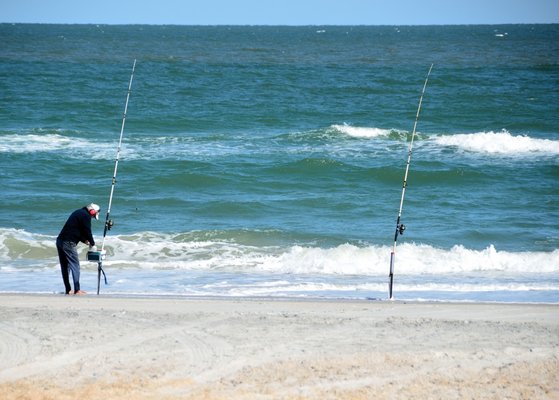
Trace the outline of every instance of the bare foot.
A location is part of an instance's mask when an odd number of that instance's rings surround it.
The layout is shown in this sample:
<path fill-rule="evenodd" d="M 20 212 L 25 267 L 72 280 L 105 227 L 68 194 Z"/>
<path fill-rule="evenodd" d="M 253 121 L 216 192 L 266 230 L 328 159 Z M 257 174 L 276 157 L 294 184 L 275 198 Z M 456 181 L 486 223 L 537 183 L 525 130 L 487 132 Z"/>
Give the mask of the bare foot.
<path fill-rule="evenodd" d="M 71 290 L 70 291 L 65 294 L 67 295 L 71 295 L 75 293 L 73 292 L 75 291 Z"/>
<path fill-rule="evenodd" d="M 77 290 L 79 291 L 74 292 L 74 295 L 85 295 L 88 293 L 86 292 L 81 290 Z"/>

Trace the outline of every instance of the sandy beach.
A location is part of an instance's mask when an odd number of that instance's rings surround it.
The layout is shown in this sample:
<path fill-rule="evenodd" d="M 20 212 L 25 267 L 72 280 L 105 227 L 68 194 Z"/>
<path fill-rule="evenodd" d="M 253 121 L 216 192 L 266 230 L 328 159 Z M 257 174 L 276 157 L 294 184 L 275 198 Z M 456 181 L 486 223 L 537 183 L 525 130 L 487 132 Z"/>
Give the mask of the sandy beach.
<path fill-rule="evenodd" d="M 559 399 L 559 305 L 412 303 L 381 301 L 333 301 L 281 299 L 257 299 L 127 298 L 115 297 L 44 295 L 0 295 L 0 391 L 2 399 L 380 399 Z"/>

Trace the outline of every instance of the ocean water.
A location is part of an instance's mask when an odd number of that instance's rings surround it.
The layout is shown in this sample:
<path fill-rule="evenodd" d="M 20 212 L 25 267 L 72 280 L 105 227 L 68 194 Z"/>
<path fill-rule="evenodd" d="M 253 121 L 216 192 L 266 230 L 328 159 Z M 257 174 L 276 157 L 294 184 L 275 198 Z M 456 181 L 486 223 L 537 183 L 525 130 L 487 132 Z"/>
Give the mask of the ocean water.
<path fill-rule="evenodd" d="M 559 303 L 559 25 L 437 26 L 316 26 L 294 27 L 235 26 L 144 26 L 0 24 L 0 292 L 58 293 L 63 289 L 54 241 L 70 212 L 92 201 L 101 205 L 101 220 L 93 223 L 94 236 L 100 244 L 132 63 L 137 61 L 127 115 L 111 214 L 115 224 L 105 239 L 107 284 L 101 286 L 102 294 L 196 296 L 281 296 L 364 299 L 387 299 L 389 265 L 407 155 L 420 94 L 430 64 L 434 64 L 419 117 L 402 217 L 407 228 L 396 247 L 394 295 L 399 300 L 431 300 Z M 97 264 L 85 261 L 86 245 L 82 245 L 82 288 L 94 292 L 97 284 Z"/>

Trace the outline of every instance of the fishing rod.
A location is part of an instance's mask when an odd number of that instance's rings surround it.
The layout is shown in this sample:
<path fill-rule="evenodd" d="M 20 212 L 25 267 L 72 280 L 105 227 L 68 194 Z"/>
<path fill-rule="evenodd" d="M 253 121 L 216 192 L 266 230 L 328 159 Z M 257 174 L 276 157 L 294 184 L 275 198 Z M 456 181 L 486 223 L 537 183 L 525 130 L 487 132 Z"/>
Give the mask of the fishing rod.
<path fill-rule="evenodd" d="M 424 94 L 433 65 L 431 64 L 426 77 L 420 97 L 416 115 L 409 147 L 408 155 L 404 177 L 401 197 L 394 238 L 394 242 L 391 254 L 390 261 L 389 286 L 389 299 L 393 301 L 393 288 L 394 266 L 396 247 L 398 236 L 403 234 L 406 228 L 404 224 L 401 223 L 401 219 L 406 188 L 411 159 L 414 140 L 416 134 L 416 130 Z"/>
<path fill-rule="evenodd" d="M 88 261 L 94 261 L 98 262 L 98 270 L 97 293 L 99 296 L 101 273 L 103 276 L 106 285 L 107 281 L 106 275 L 102 267 L 103 260 L 105 259 L 106 253 L 104 248 L 105 244 L 105 240 L 107 233 L 113 226 L 113 222 L 110 218 L 111 209 L 113 196 L 116 183 L 116 179 L 119 161 L 122 142 L 128 106 L 134 74 L 136 63 L 136 59 L 134 59 L 132 70 L 128 87 L 124 111 L 117 150 L 114 169 L 111 186 L 108 205 L 106 214 L 101 250 L 97 251 L 89 251 L 87 255 Z"/>

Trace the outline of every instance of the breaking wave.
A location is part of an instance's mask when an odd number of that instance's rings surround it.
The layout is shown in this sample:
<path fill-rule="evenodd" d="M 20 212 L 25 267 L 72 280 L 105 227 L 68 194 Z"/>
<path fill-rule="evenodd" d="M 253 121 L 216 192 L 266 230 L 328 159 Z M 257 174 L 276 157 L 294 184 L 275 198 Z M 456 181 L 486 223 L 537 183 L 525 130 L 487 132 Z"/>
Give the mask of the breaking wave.
<path fill-rule="evenodd" d="M 434 141 L 439 145 L 453 147 L 472 152 L 505 155 L 526 155 L 535 153 L 542 154 L 559 155 L 559 141 L 555 140 L 534 138 L 522 135 L 513 135 L 509 132 L 505 130 L 499 132 L 483 132 L 467 134 L 458 134 L 434 137 Z"/>
<path fill-rule="evenodd" d="M 149 232 L 108 237 L 106 241 L 107 258 L 106 265 L 113 268 L 133 268 L 155 270 L 173 269 L 177 270 L 222 271 L 249 273 L 341 275 L 386 275 L 391 251 L 390 246 L 360 245 L 346 243 L 327 248 L 310 245 L 287 243 L 285 234 L 280 232 L 212 231 L 173 234 Z M 452 274 L 473 272 L 496 271 L 513 274 L 540 273 L 559 273 L 559 249 L 549 252 L 517 252 L 499 251 L 493 245 L 481 250 L 468 249 L 458 244 L 447 250 L 422 244 L 404 243 L 397 247 L 396 260 L 398 273 L 410 275 L 435 274 Z M 0 259 L 3 265 L 0 270 L 15 270 L 23 268 L 52 268 L 58 265 L 54 237 L 13 229 L 0 229 Z M 85 259 L 86 246 L 81 246 L 81 260 Z"/>
<path fill-rule="evenodd" d="M 330 127 L 342 133 L 352 137 L 363 138 L 368 138 L 387 137 L 391 134 L 392 130 L 373 127 L 358 127 L 352 126 L 345 124 L 341 125 L 335 124 Z"/>

